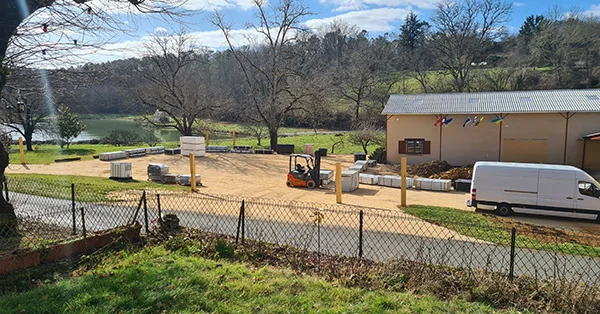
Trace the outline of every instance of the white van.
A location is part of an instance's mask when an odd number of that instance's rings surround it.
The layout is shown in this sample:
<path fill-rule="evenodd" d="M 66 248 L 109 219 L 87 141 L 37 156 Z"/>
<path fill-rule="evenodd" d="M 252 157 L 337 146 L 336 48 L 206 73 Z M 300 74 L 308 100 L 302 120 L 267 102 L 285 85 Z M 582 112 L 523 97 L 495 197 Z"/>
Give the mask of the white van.
<path fill-rule="evenodd" d="M 588 174 L 582 170 L 572 166 L 539 164 L 496 162 L 477 162 L 474 167 L 473 176 L 471 184 L 471 200 L 467 201 L 467 206 L 483 209 L 494 209 L 498 215 L 507 216 L 515 212 L 520 213 L 591 219 L 595 219 L 600 222 L 600 184 Z"/>

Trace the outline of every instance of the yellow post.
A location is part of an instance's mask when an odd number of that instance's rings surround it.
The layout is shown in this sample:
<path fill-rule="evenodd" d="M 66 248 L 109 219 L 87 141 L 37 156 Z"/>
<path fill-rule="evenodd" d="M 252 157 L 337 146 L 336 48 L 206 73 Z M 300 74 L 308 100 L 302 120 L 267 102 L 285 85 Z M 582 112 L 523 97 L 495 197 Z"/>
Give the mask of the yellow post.
<path fill-rule="evenodd" d="M 343 203 L 342 202 L 342 182 L 341 167 L 341 163 L 337 162 L 336 164 L 335 180 L 336 196 L 336 202 L 339 204 Z"/>
<path fill-rule="evenodd" d="M 190 153 L 190 158 L 189 156 L 190 162 L 190 172 L 191 176 L 190 180 L 191 184 L 191 191 L 194 192 L 196 191 L 196 180 L 195 173 L 196 175 L 195 162 L 195 157 L 193 153 Z"/>
<path fill-rule="evenodd" d="M 21 164 L 25 164 L 24 148 L 23 141 L 22 137 L 19 137 L 19 142 L 20 156 Z"/>
<path fill-rule="evenodd" d="M 233 146 L 237 145 L 236 144 L 236 133 L 237 132 L 233 131 Z"/>
<path fill-rule="evenodd" d="M 401 205 L 402 207 L 406 207 L 406 199 L 407 179 L 406 174 L 407 162 L 407 158 L 402 156 L 401 161 Z"/>
<path fill-rule="evenodd" d="M 207 129 L 205 132 L 206 142 L 206 146 L 210 145 L 209 144 L 209 132 Z"/>

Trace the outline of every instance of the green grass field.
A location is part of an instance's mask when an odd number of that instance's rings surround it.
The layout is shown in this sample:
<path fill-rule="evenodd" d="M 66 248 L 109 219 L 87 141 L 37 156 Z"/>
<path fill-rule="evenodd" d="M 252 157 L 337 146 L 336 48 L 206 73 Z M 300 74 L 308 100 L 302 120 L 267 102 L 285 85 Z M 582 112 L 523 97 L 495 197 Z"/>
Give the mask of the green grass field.
<path fill-rule="evenodd" d="M 53 164 L 55 159 L 64 158 L 80 157 L 83 160 L 92 160 L 93 156 L 100 153 L 124 150 L 134 148 L 147 147 L 143 144 L 136 146 L 116 146 L 104 144 L 72 144 L 69 149 L 62 149 L 57 145 L 35 145 L 36 149 L 33 151 L 25 151 L 25 160 L 26 164 Z M 339 137 L 331 134 L 329 135 L 302 135 L 298 136 L 282 137 L 278 140 L 280 144 L 294 144 L 297 153 L 303 152 L 303 144 L 313 143 L 315 149 L 322 148 L 327 148 L 330 154 L 333 143 L 342 140 L 344 143 L 336 146 L 335 154 L 350 154 L 363 151 L 359 145 L 353 145 L 349 143 L 346 135 Z M 269 148 L 269 138 L 262 139 L 261 146 L 256 146 L 257 142 L 255 138 L 245 137 L 236 137 L 236 145 L 249 145 L 255 148 Z M 232 137 L 209 138 L 209 145 L 226 145 L 230 147 L 234 144 Z M 20 157 L 17 144 L 11 147 L 10 164 L 20 164 Z M 159 145 L 169 148 L 178 147 L 178 142 L 166 142 Z M 379 145 L 369 145 L 368 150 L 369 154 L 373 152 Z"/>
<path fill-rule="evenodd" d="M 186 256 L 167 250 L 161 246 L 145 248 L 135 253 L 122 252 L 109 256 L 97 267 L 76 278 L 66 278 L 50 284 L 43 284 L 29 291 L 17 294 L 13 293 L 0 296 L 0 307 L 4 313 L 301 313 L 489 313 L 501 312 L 485 305 L 458 300 L 443 301 L 433 296 L 377 290 L 373 291 L 355 288 L 345 288 L 314 277 L 297 275 L 290 271 L 267 267 L 251 269 L 243 264 Z"/>
<path fill-rule="evenodd" d="M 464 235 L 482 240 L 506 245 L 510 245 L 511 241 L 511 232 L 506 228 L 497 224 L 492 220 L 481 214 L 450 208 L 417 205 L 405 208 L 399 207 L 403 211 L 429 222 L 440 225 Z M 532 234 L 520 235 L 517 229 L 517 234 L 515 243 L 515 247 L 543 250 L 594 257 L 600 257 L 600 247 L 564 242 L 566 240 L 559 237 L 554 238 L 553 241 L 542 241 L 536 238 Z"/>
<path fill-rule="evenodd" d="M 71 199 L 71 190 L 70 185 L 75 184 L 77 201 L 87 202 L 104 201 L 110 201 L 107 197 L 107 193 L 116 191 L 149 189 L 156 190 L 171 190 L 180 191 L 189 190 L 189 187 L 151 182 L 147 181 L 132 181 L 122 182 L 111 180 L 106 178 L 79 176 L 29 174 L 8 174 L 8 179 L 9 191 L 14 192 L 63 199 Z"/>

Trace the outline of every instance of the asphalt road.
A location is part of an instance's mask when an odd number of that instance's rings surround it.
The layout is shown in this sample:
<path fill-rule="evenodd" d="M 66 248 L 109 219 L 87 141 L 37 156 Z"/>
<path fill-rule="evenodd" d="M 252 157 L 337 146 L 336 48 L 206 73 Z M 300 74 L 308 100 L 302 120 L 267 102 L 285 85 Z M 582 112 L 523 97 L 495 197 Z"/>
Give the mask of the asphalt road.
<path fill-rule="evenodd" d="M 377 261 L 401 258 L 416 261 L 458 267 L 462 267 L 508 273 L 510 261 L 510 247 L 488 243 L 435 238 L 409 234 L 374 231 L 365 228 L 363 235 L 363 257 Z M 349 256 L 357 256 L 359 248 L 359 234 L 358 229 L 338 226 L 307 224 L 253 218 L 249 215 L 245 222 L 245 238 L 291 245 L 299 248 L 330 254 Z M 539 278 L 566 278 L 593 282 L 600 279 L 600 259 L 582 256 L 557 253 L 548 251 L 516 248 L 515 253 L 514 275 L 525 274 Z M 14 193 L 10 193 L 10 200 L 15 206 L 18 216 L 66 227 L 72 227 L 73 219 L 71 201 Z M 137 202 L 133 201 L 131 205 L 115 207 L 111 206 L 76 202 L 76 228 L 81 231 L 81 212 L 79 208 L 84 207 L 86 227 L 87 231 L 100 231 L 131 222 L 136 211 Z M 238 217 L 168 209 L 164 208 L 163 213 L 176 213 L 182 226 L 200 229 L 206 231 L 235 236 L 238 223 Z M 152 209 L 149 212 L 149 221 L 157 217 L 156 211 Z M 143 210 L 139 210 L 137 218 L 143 224 L 144 219 Z"/>

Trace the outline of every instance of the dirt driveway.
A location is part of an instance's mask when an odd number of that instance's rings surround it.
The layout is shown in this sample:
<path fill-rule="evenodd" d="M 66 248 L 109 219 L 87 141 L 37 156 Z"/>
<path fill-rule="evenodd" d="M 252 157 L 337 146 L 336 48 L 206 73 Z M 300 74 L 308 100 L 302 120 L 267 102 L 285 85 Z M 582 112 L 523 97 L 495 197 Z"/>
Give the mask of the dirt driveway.
<path fill-rule="evenodd" d="M 196 157 L 196 170 L 202 177 L 203 186 L 198 189 L 202 192 L 220 194 L 335 204 L 335 191 L 333 183 L 320 189 L 312 190 L 301 188 L 289 188 L 285 186 L 286 176 L 288 169 L 289 157 L 285 155 L 270 155 L 222 153 L 224 154 L 208 154 L 204 157 Z M 343 195 L 343 203 L 368 207 L 397 212 L 397 206 L 400 202 L 400 189 L 386 187 L 365 185 L 361 184 L 358 190 Z M 28 173 L 95 176 L 108 178 L 110 163 L 97 160 L 41 165 L 33 165 L 15 170 L 6 169 L 8 173 Z M 407 192 L 407 204 L 442 206 L 466 210 L 473 210 L 465 205 L 470 195 L 463 192 L 435 192 L 410 189 Z M 140 180 L 147 180 L 147 164 L 152 163 L 168 164 L 170 173 L 185 174 L 189 173 L 189 158 L 178 155 L 153 155 L 124 160 L 132 163 L 133 179 Z M 558 227 L 600 234 L 600 225 L 591 222 L 529 216 L 513 216 L 517 220 L 552 227 Z M 349 155 L 330 155 L 322 158 L 322 170 L 335 170 L 335 163 L 340 161 L 344 170 L 354 163 L 353 156 Z M 369 170 L 369 172 L 377 172 L 379 166 Z"/>

